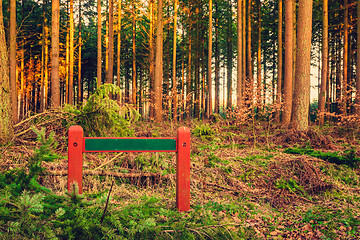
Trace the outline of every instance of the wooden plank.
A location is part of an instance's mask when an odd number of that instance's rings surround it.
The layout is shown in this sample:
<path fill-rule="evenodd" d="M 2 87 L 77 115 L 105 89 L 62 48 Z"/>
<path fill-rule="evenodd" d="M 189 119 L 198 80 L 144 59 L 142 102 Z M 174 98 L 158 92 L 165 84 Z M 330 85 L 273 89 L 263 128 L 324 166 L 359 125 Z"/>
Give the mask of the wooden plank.
<path fill-rule="evenodd" d="M 100 151 L 107 152 L 131 152 L 135 151 L 138 152 L 176 152 L 176 139 L 158 138 L 97 138 L 85 138 L 85 152 L 96 152 Z"/>

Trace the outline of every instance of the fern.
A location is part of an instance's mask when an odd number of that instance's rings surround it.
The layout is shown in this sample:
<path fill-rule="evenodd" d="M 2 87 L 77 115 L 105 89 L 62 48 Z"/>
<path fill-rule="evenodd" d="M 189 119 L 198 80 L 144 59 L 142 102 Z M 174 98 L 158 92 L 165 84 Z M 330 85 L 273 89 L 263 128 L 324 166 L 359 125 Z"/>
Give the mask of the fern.
<path fill-rule="evenodd" d="M 104 84 L 92 95 L 91 95 L 86 103 L 78 109 L 75 106 L 65 105 L 64 110 L 75 115 L 74 122 L 83 127 L 85 132 L 90 136 L 133 136 L 133 130 L 130 128 L 131 124 L 139 120 L 140 116 L 138 112 L 132 106 L 125 104 L 121 104 L 117 101 L 111 98 L 111 96 L 120 95 L 120 88 L 113 84 Z"/>

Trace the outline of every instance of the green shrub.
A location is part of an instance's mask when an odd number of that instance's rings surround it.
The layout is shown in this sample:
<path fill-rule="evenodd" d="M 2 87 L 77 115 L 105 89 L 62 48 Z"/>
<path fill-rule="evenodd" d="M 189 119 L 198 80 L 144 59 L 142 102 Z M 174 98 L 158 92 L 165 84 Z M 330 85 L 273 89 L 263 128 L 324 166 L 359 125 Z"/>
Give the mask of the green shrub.
<path fill-rule="evenodd" d="M 111 96 L 120 95 L 120 88 L 113 84 L 105 84 L 100 86 L 93 95 L 89 97 L 88 101 L 83 104 L 79 109 L 71 105 L 65 105 L 64 110 L 74 115 L 74 121 L 67 124 L 70 125 L 76 124 L 83 127 L 85 134 L 98 137 L 103 136 L 114 136 L 119 137 L 132 136 L 134 133 L 130 126 L 135 122 L 139 120 L 140 116 L 138 112 L 131 105 L 121 104 L 116 100 L 112 99 Z"/>
<path fill-rule="evenodd" d="M 355 151 L 354 149 L 344 151 L 343 153 L 341 152 L 324 152 L 318 151 L 311 149 L 291 148 L 288 148 L 283 152 L 291 154 L 299 154 L 303 155 L 304 154 L 318 158 L 322 159 L 328 162 L 340 165 L 346 165 L 353 168 L 358 167 L 360 163 L 360 158 L 356 156 Z"/>

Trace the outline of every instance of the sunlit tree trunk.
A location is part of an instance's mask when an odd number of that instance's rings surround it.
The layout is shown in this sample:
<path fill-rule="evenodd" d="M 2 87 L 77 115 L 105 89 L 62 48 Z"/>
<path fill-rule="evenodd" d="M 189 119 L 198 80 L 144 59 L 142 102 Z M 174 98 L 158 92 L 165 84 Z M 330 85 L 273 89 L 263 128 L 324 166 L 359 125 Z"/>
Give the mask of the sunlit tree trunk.
<path fill-rule="evenodd" d="M 114 57 L 114 39 L 113 20 L 113 0 L 109 0 L 109 25 L 108 30 L 109 28 L 108 37 L 108 67 L 106 77 L 106 82 L 109 83 L 113 83 L 113 77 Z"/>
<path fill-rule="evenodd" d="M 208 71 L 207 75 L 208 87 L 208 101 L 207 116 L 209 117 L 213 112 L 213 103 L 212 84 L 212 25 L 212 17 L 213 19 L 212 13 L 213 13 L 212 9 L 213 1 L 211 0 L 209 0 L 209 33 L 208 38 L 209 36 L 208 45 L 208 61 L 207 65 Z"/>
<path fill-rule="evenodd" d="M 60 11 L 59 0 L 52 0 L 52 45 L 51 78 L 51 97 L 52 107 L 55 108 L 59 108 L 60 106 L 60 88 L 59 65 L 59 25 Z"/>
<path fill-rule="evenodd" d="M 284 107 L 282 119 L 282 125 L 286 125 L 290 124 L 291 118 L 291 113 L 293 93 L 293 54 L 294 32 L 294 19 L 293 15 L 294 11 L 293 10 L 294 0 L 285 0 L 285 57 L 284 61 L 285 65 L 284 74 Z"/>
<path fill-rule="evenodd" d="M 322 64 L 321 79 L 321 83 L 319 101 L 319 124 L 324 124 L 325 103 L 326 99 L 326 93 L 328 78 L 329 53 L 328 34 L 328 27 L 329 29 L 328 20 L 328 0 L 323 0 L 323 13 L 322 20 L 323 24 L 322 39 Z"/>
<path fill-rule="evenodd" d="M 232 107 L 232 69 L 233 61 L 232 57 L 233 53 L 232 34 L 232 4 L 230 0 L 229 2 L 229 10 L 228 17 L 227 44 L 227 107 L 230 111 Z"/>
<path fill-rule="evenodd" d="M 279 0 L 278 15 L 278 68 L 277 81 L 276 100 L 278 107 L 280 107 L 282 103 L 282 81 L 283 61 L 283 46 L 282 33 L 283 17 L 283 13 L 282 0 Z M 279 122 L 280 120 L 280 109 L 278 109 L 276 113 L 276 121 Z"/>
<path fill-rule="evenodd" d="M 348 0 L 344 0 L 344 29 L 343 34 L 344 38 L 343 57 L 343 72 L 342 87 L 342 91 L 341 110 L 344 115 L 347 115 L 348 108 L 347 104 L 348 100 L 351 96 L 348 95 L 348 64 L 349 42 L 348 38 L 349 26 L 349 15 L 348 4 Z"/>
<path fill-rule="evenodd" d="M 218 4 L 219 3 L 215 2 L 216 13 L 215 24 L 215 51 L 214 55 L 215 61 L 215 70 L 214 68 L 215 74 L 215 98 L 214 111 L 215 113 L 219 113 L 220 97 L 220 62 L 219 43 L 219 31 L 218 20 L 219 22 L 218 13 Z"/>
<path fill-rule="evenodd" d="M 121 23 L 122 15 L 121 11 L 122 5 L 121 0 L 119 0 L 118 3 L 118 24 L 117 41 L 117 84 L 120 88 L 121 86 L 120 76 L 121 64 Z"/>
<path fill-rule="evenodd" d="M 201 40 L 200 33 L 200 26 L 199 21 L 196 21 L 195 26 L 197 30 L 195 34 L 196 39 L 194 42 L 194 55 L 195 53 L 194 60 L 194 89 L 193 87 L 194 95 L 193 102 L 194 106 L 193 111 L 194 109 L 194 116 L 198 119 L 200 119 L 199 101 L 200 101 L 199 95 L 200 85 L 200 44 Z M 196 5 L 195 16 L 199 16 L 199 7 L 197 6 Z"/>
<path fill-rule="evenodd" d="M 259 109 L 261 106 L 261 2 L 262 1 L 258 0 L 258 36 L 257 55 L 257 96 L 257 108 Z"/>
<path fill-rule="evenodd" d="M 190 119 L 190 112 L 192 97 L 193 93 L 192 90 L 192 73 L 191 75 L 192 69 L 192 41 L 191 34 L 192 26 L 191 15 L 191 11 L 189 11 L 189 15 L 188 17 L 189 21 L 188 32 L 188 39 L 189 37 L 188 44 L 188 60 L 187 71 L 186 78 L 187 76 L 186 83 L 186 118 L 189 119 Z"/>
<path fill-rule="evenodd" d="M 102 70 L 101 72 L 102 62 L 102 42 L 101 37 L 102 39 L 101 26 L 101 4 L 101 0 L 97 0 L 97 41 L 97 88 L 99 88 L 101 84 Z"/>
<path fill-rule="evenodd" d="M 12 139 L 13 135 L 13 121 L 12 114 L 13 110 L 11 104 L 11 91 L 9 83 L 9 69 L 8 54 L 3 21 L 3 16 L 2 1 L 0 1 L 0 119 L 1 117 L 0 126 L 0 144 L 2 145 L 6 143 Z"/>
<path fill-rule="evenodd" d="M 163 114 L 162 109 L 162 93 L 163 71 L 163 64 L 162 66 L 163 60 L 162 62 L 163 54 L 163 15 L 163 0 L 158 0 L 158 8 L 157 21 L 156 44 L 156 48 L 155 71 L 155 88 L 154 90 L 155 104 L 154 108 L 155 112 L 155 121 L 157 122 L 161 122 Z"/>
<path fill-rule="evenodd" d="M 74 70 L 74 21 L 73 4 L 73 0 L 70 0 L 70 7 L 69 26 L 70 37 L 69 42 L 70 46 L 69 47 L 69 90 L 68 97 L 69 97 L 68 102 L 69 104 L 73 104 L 74 102 L 74 92 L 73 88 Z"/>
<path fill-rule="evenodd" d="M 45 111 L 47 107 L 48 81 L 49 81 L 48 68 L 49 57 L 48 38 L 48 32 L 49 30 L 46 15 L 45 16 L 46 11 L 45 8 L 47 4 L 47 1 L 43 1 L 43 30 L 42 34 L 41 61 L 41 76 L 40 97 L 40 111 Z M 24 89 L 20 88 L 20 95 L 21 95 L 20 99 L 22 99 L 23 94 L 23 90 Z M 20 109 L 22 105 L 23 104 L 20 104 Z M 21 109 L 20 112 L 21 114 Z"/>
<path fill-rule="evenodd" d="M 13 122 L 16 123 L 18 120 L 18 113 L 17 94 L 16 73 L 16 34 L 17 36 L 16 29 L 16 0 L 10 0 L 10 43 L 9 47 L 10 71 L 10 77 L 11 97 L 11 101 Z"/>
<path fill-rule="evenodd" d="M 66 35 L 66 57 L 65 62 L 66 60 L 65 67 L 66 67 L 65 74 L 65 100 L 64 102 L 68 104 L 69 102 L 69 75 L 70 57 L 70 40 L 69 23 L 69 18 L 66 25 L 67 26 Z M 69 2 L 67 2 L 67 10 L 66 12 L 68 13 L 69 6 Z"/>
<path fill-rule="evenodd" d="M 150 88 L 150 101 L 149 112 L 149 116 L 151 120 L 154 118 L 154 106 L 155 100 L 154 96 L 155 82 L 155 74 L 154 76 L 155 70 L 155 58 L 154 37 L 154 0 L 150 0 L 150 7 L 149 5 L 150 11 L 149 9 L 150 14 L 149 18 L 150 20 L 149 25 L 149 31 L 150 29 L 149 36 L 149 46 L 150 50 L 149 57 L 149 68 Z"/>
<path fill-rule="evenodd" d="M 174 21 L 173 40 L 173 62 L 172 82 L 173 86 L 172 90 L 173 96 L 173 118 L 175 122 L 177 121 L 177 117 L 178 99 L 177 88 L 176 69 L 176 63 L 177 57 L 176 59 L 177 43 L 177 18 L 178 4 L 178 0 L 175 0 L 174 3 Z"/>
<path fill-rule="evenodd" d="M 312 10 L 313 0 L 299 0 L 298 22 L 297 37 L 296 65 L 296 70 L 293 102 L 292 117 L 292 127 L 297 130 L 306 130 L 308 127 L 309 107 L 310 99 L 310 59 L 311 45 L 312 23 Z"/>
<path fill-rule="evenodd" d="M 243 73 L 242 64 L 243 47 L 242 46 L 243 28 L 242 27 L 242 0 L 237 0 L 237 107 L 240 108 L 242 107 L 242 97 L 243 93 L 242 91 L 243 81 L 242 83 L 243 78 L 242 73 Z"/>
<path fill-rule="evenodd" d="M 79 0 L 79 33 L 78 45 L 79 43 L 78 52 L 78 91 L 77 102 L 78 104 L 82 102 L 83 100 L 83 89 L 81 77 L 82 58 L 82 36 L 81 29 L 82 25 L 81 23 L 82 19 L 81 12 L 81 0 Z"/>
<path fill-rule="evenodd" d="M 22 47 L 20 55 L 20 118 L 24 117 L 25 113 L 25 71 L 25 55 L 24 40 L 22 40 Z"/>
<path fill-rule="evenodd" d="M 248 104 L 252 104 L 253 98 L 253 77 L 252 60 L 251 41 L 252 29 L 251 25 L 252 21 L 252 16 L 251 12 L 252 0 L 248 0 L 247 13 L 247 46 L 246 53 L 247 53 L 246 57 L 247 73 L 247 85 L 246 87 L 247 95 Z"/>
<path fill-rule="evenodd" d="M 136 107 L 137 101 L 137 85 L 136 66 L 136 9 L 135 2 L 133 2 L 132 10 L 133 10 L 132 29 L 132 102 Z"/>
<path fill-rule="evenodd" d="M 244 103 L 245 96 L 247 99 L 246 90 L 247 79 L 247 75 L 246 60 L 247 62 L 246 55 L 246 50 L 247 52 L 246 45 L 246 32 L 247 34 L 246 25 L 246 0 L 242 0 L 242 87 L 241 85 L 242 91 L 242 100 L 244 105 L 245 101 Z"/>
<path fill-rule="evenodd" d="M 360 0 L 357 0 L 357 42 L 357 50 L 356 69 L 356 91 L 355 106 L 356 112 L 358 119 L 360 116 Z"/>

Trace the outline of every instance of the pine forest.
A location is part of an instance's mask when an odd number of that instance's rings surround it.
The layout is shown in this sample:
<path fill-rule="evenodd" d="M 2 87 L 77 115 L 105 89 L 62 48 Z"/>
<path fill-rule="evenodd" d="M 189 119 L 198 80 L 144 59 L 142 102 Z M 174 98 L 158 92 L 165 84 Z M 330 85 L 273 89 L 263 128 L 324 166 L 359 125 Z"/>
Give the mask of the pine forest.
<path fill-rule="evenodd" d="M 0 239 L 360 239 L 360 101 L 360 39 L 360 0 L 56 0 L 0 0 Z"/>

